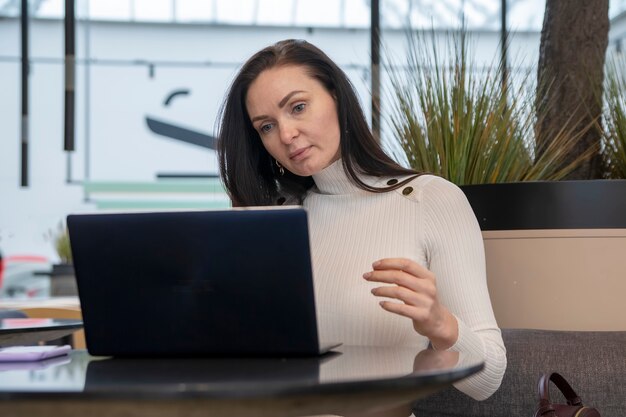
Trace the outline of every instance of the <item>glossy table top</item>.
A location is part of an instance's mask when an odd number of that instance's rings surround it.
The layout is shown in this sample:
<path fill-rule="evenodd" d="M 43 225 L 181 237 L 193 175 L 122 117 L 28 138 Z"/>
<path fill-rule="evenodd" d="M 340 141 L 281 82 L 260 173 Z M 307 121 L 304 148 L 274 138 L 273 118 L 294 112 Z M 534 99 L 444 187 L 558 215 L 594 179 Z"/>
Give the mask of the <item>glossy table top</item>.
<path fill-rule="evenodd" d="M 65 410 L 64 415 L 74 409 L 77 415 L 88 409 L 80 409 L 81 403 L 90 404 L 90 415 L 115 415 L 106 408 L 115 403 L 126 404 L 128 415 L 171 415 L 201 409 L 211 409 L 210 405 L 220 405 L 212 415 L 272 415 L 323 414 L 330 410 L 337 414 L 337 407 L 365 407 L 369 400 L 381 405 L 389 400 L 400 401 L 400 396 L 408 401 L 427 395 L 481 370 L 484 365 L 481 360 L 453 352 L 423 351 L 407 348 L 342 346 L 330 353 L 316 358 L 218 358 L 152 359 L 103 358 L 90 356 L 84 351 L 73 351 L 69 356 L 51 359 L 45 362 L 18 364 L 0 364 L 0 412 L 11 412 L 15 415 L 38 415 L 37 404 L 60 405 L 59 399 L 71 402 L 73 408 Z M 168 400 L 181 405 L 169 414 L 162 414 Z M 250 414 L 251 400 L 255 410 L 267 410 L 266 414 Z"/>
<path fill-rule="evenodd" d="M 83 324 L 81 320 L 65 319 L 35 318 L 8 318 L 0 320 L 0 347 L 12 346 L 29 345 L 35 344 L 39 342 L 57 339 L 67 336 L 83 328 Z"/>

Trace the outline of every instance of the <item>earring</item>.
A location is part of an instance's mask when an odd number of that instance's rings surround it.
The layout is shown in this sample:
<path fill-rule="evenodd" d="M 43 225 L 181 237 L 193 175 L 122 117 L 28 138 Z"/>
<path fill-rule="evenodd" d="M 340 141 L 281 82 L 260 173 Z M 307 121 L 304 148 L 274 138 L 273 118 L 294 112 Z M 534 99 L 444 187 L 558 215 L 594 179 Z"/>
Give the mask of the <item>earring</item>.
<path fill-rule="evenodd" d="M 283 166 L 276 160 L 275 161 L 275 162 L 279 170 L 280 175 L 283 176 L 285 171 Z"/>

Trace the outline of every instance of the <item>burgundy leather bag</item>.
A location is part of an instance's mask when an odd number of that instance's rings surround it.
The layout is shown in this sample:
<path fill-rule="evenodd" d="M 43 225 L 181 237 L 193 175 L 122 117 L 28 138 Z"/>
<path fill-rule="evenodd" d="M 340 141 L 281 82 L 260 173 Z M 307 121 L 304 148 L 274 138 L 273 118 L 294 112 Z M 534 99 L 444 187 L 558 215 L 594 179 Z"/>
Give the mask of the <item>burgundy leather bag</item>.
<path fill-rule="evenodd" d="M 584 406 L 581 399 L 571 387 L 564 377 L 555 372 L 544 374 L 539 378 L 538 385 L 538 392 L 539 406 L 534 416 L 537 417 L 601 417 L 599 411 L 595 408 Z M 553 404 L 550 399 L 549 392 L 549 382 L 551 381 L 556 385 L 565 397 L 567 404 Z"/>

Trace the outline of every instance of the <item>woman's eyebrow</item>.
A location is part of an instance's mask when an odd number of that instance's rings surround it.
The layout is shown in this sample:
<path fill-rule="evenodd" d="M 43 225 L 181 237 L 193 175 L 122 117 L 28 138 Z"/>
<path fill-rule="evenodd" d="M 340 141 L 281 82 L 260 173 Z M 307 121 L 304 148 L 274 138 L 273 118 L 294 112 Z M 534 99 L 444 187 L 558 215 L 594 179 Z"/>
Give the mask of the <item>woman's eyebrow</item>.
<path fill-rule="evenodd" d="M 279 108 L 282 108 L 293 95 L 304 92 L 303 90 L 294 90 L 286 95 L 279 103 Z"/>
<path fill-rule="evenodd" d="M 283 108 L 289 99 L 294 95 L 299 93 L 306 92 L 303 90 L 294 90 L 287 94 L 278 104 L 279 108 Z M 268 117 L 269 116 L 264 115 L 260 115 L 255 117 L 250 120 L 253 124 L 255 121 L 264 119 Z"/>

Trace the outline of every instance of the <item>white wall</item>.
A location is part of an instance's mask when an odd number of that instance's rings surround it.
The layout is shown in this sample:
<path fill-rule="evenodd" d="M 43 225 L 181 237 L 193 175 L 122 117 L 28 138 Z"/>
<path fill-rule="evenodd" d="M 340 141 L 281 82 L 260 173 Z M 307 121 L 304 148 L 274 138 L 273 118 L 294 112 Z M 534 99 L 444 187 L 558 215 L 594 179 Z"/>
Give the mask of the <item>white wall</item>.
<path fill-rule="evenodd" d="M 218 110 L 227 87 L 238 67 L 252 53 L 269 44 L 285 38 L 304 38 L 323 49 L 344 68 L 356 87 L 369 118 L 369 31 L 362 29 L 325 29 L 121 23 L 111 22 L 91 22 L 89 26 L 89 55 L 93 62 L 90 68 L 89 112 L 85 105 L 85 66 L 77 65 L 76 151 L 70 157 L 73 184 L 66 184 L 68 156 L 63 151 L 63 22 L 51 20 L 33 20 L 30 29 L 31 65 L 30 86 L 30 184 L 28 188 L 19 188 L 20 89 L 19 68 L 19 21 L 8 19 L 0 21 L 0 248 L 5 255 L 22 254 L 39 254 L 55 259 L 52 244 L 44 237 L 49 230 L 55 229 L 68 213 L 94 210 L 93 204 L 85 203 L 80 181 L 86 178 L 85 163 L 88 157 L 91 180 L 124 180 L 153 181 L 158 172 L 208 173 L 217 171 L 214 152 L 154 135 L 145 125 L 145 116 L 150 115 L 210 134 L 214 132 Z M 531 65 L 536 62 L 539 33 L 521 33 L 513 36 L 511 51 Z M 491 32 L 474 33 L 476 61 L 490 64 L 498 51 L 499 34 Z M 401 58 L 406 38 L 403 31 L 387 31 L 382 34 L 388 49 Z M 77 35 L 77 59 L 85 58 L 85 25 L 80 22 Z M 180 88 L 190 88 L 191 95 L 176 98 L 168 108 L 162 102 L 170 92 Z M 231 63 L 226 65 L 167 66 L 161 61 L 196 63 Z M 147 65 L 131 65 L 138 60 L 157 62 L 154 78 L 150 78 Z M 89 136 L 89 151 L 85 150 Z"/>

